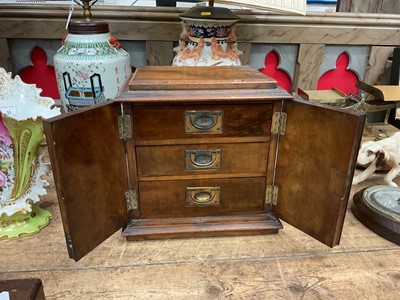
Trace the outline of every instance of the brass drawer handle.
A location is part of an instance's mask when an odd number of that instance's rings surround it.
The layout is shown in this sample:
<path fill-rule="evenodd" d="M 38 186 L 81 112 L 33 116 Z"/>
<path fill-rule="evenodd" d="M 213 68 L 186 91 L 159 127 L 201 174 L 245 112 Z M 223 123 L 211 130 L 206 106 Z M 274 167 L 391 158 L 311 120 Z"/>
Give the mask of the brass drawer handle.
<path fill-rule="evenodd" d="M 205 111 L 185 111 L 185 133 L 197 133 L 214 134 L 218 134 L 222 133 L 223 117 L 223 111 L 209 111 L 203 110 Z"/>
<path fill-rule="evenodd" d="M 218 206 L 220 202 L 220 187 L 187 187 L 186 190 L 186 206 Z"/>
<path fill-rule="evenodd" d="M 185 164 L 186 170 L 196 170 L 215 169 L 219 169 L 221 160 L 221 149 L 215 149 L 213 150 L 185 150 Z"/>

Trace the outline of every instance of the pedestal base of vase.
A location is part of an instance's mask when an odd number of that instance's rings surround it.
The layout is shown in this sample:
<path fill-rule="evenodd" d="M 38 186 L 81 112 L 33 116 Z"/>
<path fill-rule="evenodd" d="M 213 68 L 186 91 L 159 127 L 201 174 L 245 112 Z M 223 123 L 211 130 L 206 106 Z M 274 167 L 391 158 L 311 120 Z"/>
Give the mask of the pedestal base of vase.
<path fill-rule="evenodd" d="M 36 205 L 32 205 L 32 211 L 29 213 L 17 213 L 11 216 L 10 217 L 4 214 L 0 218 L 0 240 L 8 239 L 9 240 L 21 238 L 21 237 L 38 233 L 41 229 L 47 226 L 52 218 L 52 214 L 48 210 L 43 209 Z"/>

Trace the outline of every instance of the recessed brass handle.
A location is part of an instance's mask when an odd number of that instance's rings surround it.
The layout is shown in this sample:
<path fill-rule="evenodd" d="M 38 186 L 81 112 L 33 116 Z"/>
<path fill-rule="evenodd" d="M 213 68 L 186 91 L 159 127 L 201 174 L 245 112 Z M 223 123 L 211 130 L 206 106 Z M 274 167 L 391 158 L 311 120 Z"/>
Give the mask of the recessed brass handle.
<path fill-rule="evenodd" d="M 186 190 L 186 206 L 218 206 L 220 202 L 220 187 L 187 187 Z"/>
<path fill-rule="evenodd" d="M 216 149 L 212 150 L 185 150 L 185 170 L 196 170 L 215 169 L 219 169 L 221 161 L 221 149 Z"/>
<path fill-rule="evenodd" d="M 185 111 L 185 133 L 193 133 L 214 134 L 218 134 L 222 133 L 223 127 L 222 129 L 223 121 L 223 111 L 208 111 L 206 110 L 202 111 Z"/>

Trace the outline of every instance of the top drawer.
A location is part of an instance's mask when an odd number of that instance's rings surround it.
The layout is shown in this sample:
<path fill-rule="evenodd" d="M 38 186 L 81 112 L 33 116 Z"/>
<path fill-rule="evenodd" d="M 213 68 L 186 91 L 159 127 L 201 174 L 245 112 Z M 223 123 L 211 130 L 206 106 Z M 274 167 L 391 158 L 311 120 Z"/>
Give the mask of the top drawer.
<path fill-rule="evenodd" d="M 215 137 L 246 137 L 269 136 L 270 134 L 273 110 L 273 104 L 253 105 L 237 105 L 233 106 L 227 105 L 178 106 L 158 106 L 136 107 L 133 110 L 133 114 L 134 134 L 137 141 L 169 139 L 197 139 Z"/>

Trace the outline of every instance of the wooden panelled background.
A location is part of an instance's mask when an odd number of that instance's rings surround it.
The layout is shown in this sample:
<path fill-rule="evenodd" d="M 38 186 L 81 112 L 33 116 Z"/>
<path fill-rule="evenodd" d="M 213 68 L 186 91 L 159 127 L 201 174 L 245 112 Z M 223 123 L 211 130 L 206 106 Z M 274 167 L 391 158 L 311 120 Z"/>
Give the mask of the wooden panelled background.
<path fill-rule="evenodd" d="M 337 11 L 342 12 L 350 12 L 371 13 L 384 13 L 389 14 L 400 13 L 400 2 L 396 0 L 338 0 L 338 7 Z"/>
<path fill-rule="evenodd" d="M 394 47 L 400 45 L 400 20 L 397 15 L 384 14 L 340 13 L 310 13 L 305 16 L 272 15 L 267 13 L 249 10 L 234 10 L 240 18 L 236 31 L 239 47 L 243 52 L 241 58 L 242 64 L 249 64 L 258 69 L 263 68 L 264 59 L 270 50 L 276 51 L 280 59 L 278 68 L 286 72 L 292 80 L 292 91 L 296 91 L 298 87 L 305 89 L 315 89 L 319 79 L 325 72 L 335 68 L 336 57 L 344 52 L 350 57 L 348 69 L 357 74 L 358 79 L 373 84 L 388 84 L 388 72 L 391 66 L 391 57 Z M 108 20 L 112 35 L 116 36 L 131 56 L 132 65 L 136 67 L 143 65 L 170 65 L 174 56 L 173 47 L 178 42 L 181 29 L 179 15 L 185 8 L 115 7 L 99 6 L 92 10 L 94 18 Z M 46 51 L 49 66 L 53 64 L 52 58 L 60 45 L 60 41 L 67 32 L 65 28 L 68 12 L 68 6 L 57 6 L 23 5 L 15 6 L 1 5 L 0 10 L 0 65 L 17 75 L 24 68 L 30 65 L 30 53 L 33 47 L 38 46 Z M 80 18 L 82 11 L 76 7 L 72 18 Z"/>

